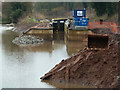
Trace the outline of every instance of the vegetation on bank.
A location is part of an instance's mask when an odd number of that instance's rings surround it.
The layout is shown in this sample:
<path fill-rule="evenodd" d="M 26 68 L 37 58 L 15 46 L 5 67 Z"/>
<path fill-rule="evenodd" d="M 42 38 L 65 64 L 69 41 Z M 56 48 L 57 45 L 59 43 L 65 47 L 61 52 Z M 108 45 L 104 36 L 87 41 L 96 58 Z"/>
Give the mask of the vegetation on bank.
<path fill-rule="evenodd" d="M 24 3 L 22 2 L 3 2 L 2 5 L 2 22 L 5 23 L 17 23 L 19 18 L 28 13 L 31 11 L 33 6 L 32 3 L 27 3 L 29 2 Z"/>
<path fill-rule="evenodd" d="M 116 2 L 33 2 L 35 3 L 27 2 L 3 2 L 2 5 L 2 15 L 3 13 L 2 22 L 5 23 L 18 23 L 20 20 L 20 18 L 22 22 L 23 18 L 25 22 L 26 17 L 34 17 L 38 19 L 45 18 L 50 18 L 50 19 L 54 17 L 72 17 L 72 10 L 77 9 L 82 9 L 86 8 L 89 12 L 90 9 L 92 9 L 96 12 L 93 14 L 99 17 L 104 16 L 102 15 L 107 15 L 107 17 L 110 17 L 117 13 L 118 11 L 117 12 L 118 7 L 118 3 Z M 89 13 L 88 18 L 89 16 L 92 13 Z"/>

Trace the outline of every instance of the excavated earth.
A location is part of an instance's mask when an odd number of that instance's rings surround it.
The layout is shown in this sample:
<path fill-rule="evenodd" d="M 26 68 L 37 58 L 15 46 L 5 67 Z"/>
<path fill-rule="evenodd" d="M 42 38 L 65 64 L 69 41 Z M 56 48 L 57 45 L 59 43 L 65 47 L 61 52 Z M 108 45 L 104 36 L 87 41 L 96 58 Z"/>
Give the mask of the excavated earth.
<path fill-rule="evenodd" d="M 120 82 L 119 84 L 120 78 L 120 72 L 119 74 L 120 69 L 120 65 L 119 61 L 120 57 L 120 34 L 112 34 L 111 32 L 107 32 L 109 35 L 109 48 L 105 50 L 90 50 L 85 47 L 73 56 L 65 60 L 63 60 L 52 69 L 46 74 L 42 77 L 40 78 L 44 81 L 45 80 L 51 80 L 56 82 L 69 83 L 76 83 L 85 86 L 90 86 L 98 88 L 116 88 L 120 87 Z M 97 30 L 100 32 L 96 32 L 99 34 L 100 33 L 104 34 L 103 30 Z M 92 31 L 95 33 L 96 31 L 96 29 Z"/>

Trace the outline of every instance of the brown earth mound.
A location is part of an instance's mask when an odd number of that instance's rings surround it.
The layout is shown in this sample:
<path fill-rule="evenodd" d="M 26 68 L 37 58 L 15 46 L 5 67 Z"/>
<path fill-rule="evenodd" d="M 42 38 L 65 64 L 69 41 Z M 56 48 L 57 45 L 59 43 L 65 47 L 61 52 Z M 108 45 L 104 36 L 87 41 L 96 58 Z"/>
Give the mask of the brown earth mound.
<path fill-rule="evenodd" d="M 43 80 L 50 80 L 59 82 L 63 82 L 78 83 L 81 85 L 85 85 L 97 87 L 102 88 L 115 88 L 120 86 L 119 82 L 120 78 L 119 67 L 119 58 L 120 52 L 119 54 L 120 46 L 120 42 L 119 44 L 120 39 L 120 35 L 118 34 L 111 34 L 110 36 L 109 49 L 96 51 L 92 51 L 87 49 L 87 47 L 84 48 L 73 56 L 65 60 L 63 60 L 58 64 L 55 67 L 42 77 L 40 78 Z"/>

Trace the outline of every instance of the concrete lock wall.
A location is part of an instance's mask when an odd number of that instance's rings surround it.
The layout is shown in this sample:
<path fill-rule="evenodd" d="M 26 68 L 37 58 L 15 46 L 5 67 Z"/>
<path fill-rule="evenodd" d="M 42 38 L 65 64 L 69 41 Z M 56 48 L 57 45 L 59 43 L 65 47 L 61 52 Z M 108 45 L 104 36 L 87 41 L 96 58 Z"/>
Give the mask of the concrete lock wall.
<path fill-rule="evenodd" d="M 28 34 L 33 35 L 37 35 L 46 40 L 53 40 L 53 30 L 30 30 L 26 33 L 26 34 L 30 35 Z"/>

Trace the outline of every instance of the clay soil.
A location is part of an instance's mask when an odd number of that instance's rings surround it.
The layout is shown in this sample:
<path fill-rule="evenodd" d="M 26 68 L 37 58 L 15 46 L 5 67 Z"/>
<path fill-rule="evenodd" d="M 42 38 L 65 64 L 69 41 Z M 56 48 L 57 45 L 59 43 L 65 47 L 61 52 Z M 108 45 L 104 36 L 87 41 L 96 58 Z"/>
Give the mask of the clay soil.
<path fill-rule="evenodd" d="M 119 44 L 120 38 L 120 34 L 115 34 L 109 33 L 109 48 L 104 50 L 90 50 L 85 47 L 73 56 L 65 60 L 63 60 L 52 69 L 46 74 L 42 77 L 40 78 L 43 80 L 51 80 L 56 82 L 60 82 L 67 83 L 67 82 L 72 83 L 76 83 L 85 86 L 90 86 L 100 88 L 115 88 L 120 87 L 119 81 L 120 79 L 120 75 L 119 70 L 120 72 L 119 66 L 120 66 L 119 62 L 120 48 L 120 42 Z M 100 29 L 99 31 L 101 32 Z M 97 31 L 92 31 L 95 32 Z"/>

